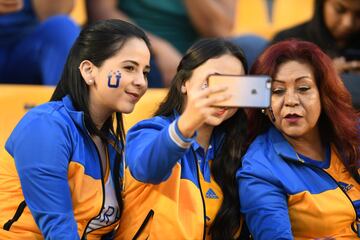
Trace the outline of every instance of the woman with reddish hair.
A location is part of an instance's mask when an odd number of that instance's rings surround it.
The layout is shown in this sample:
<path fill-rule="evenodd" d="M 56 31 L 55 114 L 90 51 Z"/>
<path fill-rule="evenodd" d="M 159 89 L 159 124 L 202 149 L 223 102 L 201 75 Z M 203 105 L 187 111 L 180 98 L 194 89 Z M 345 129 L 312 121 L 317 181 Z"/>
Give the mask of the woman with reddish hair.
<path fill-rule="evenodd" d="M 271 106 L 267 109 L 248 109 L 248 121 L 252 123 L 249 130 L 249 139 L 251 143 L 243 160 L 242 168 L 237 171 L 237 178 L 241 207 L 241 211 L 245 216 L 249 229 L 255 239 L 308 239 L 321 238 L 352 239 L 359 235 L 360 195 L 359 158 L 360 154 L 359 141 L 358 115 L 351 104 L 351 97 L 338 76 L 330 58 L 315 45 L 309 42 L 294 40 L 288 40 L 269 46 L 257 60 L 251 70 L 251 74 L 264 74 L 272 76 L 272 89 Z"/>

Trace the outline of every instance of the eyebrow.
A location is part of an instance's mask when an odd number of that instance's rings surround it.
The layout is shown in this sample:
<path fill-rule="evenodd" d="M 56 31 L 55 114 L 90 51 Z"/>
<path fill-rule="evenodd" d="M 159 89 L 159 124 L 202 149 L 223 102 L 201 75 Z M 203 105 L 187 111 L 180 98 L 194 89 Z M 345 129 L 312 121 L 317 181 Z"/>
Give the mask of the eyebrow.
<path fill-rule="evenodd" d="M 295 81 L 299 81 L 299 80 L 307 78 L 312 79 L 311 76 L 305 75 L 307 76 L 301 76 L 296 78 Z M 284 80 L 277 79 L 273 79 L 274 82 L 286 83 L 285 82 Z"/>
<path fill-rule="evenodd" d="M 135 61 L 131 60 L 126 60 L 122 62 L 125 63 L 131 63 L 137 66 L 139 66 L 139 63 Z M 146 65 L 144 69 L 149 70 L 150 69 L 150 65 Z"/>

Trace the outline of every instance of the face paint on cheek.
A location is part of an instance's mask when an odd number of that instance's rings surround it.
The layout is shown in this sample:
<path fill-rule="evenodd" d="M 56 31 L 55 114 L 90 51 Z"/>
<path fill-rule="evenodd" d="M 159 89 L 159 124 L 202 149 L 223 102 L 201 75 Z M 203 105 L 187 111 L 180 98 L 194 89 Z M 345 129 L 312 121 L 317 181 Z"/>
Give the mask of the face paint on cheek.
<path fill-rule="evenodd" d="M 121 76 L 121 74 L 119 70 L 117 70 L 115 74 L 115 81 L 116 79 L 115 83 L 112 83 L 112 78 L 113 74 L 111 70 L 108 74 L 108 87 L 111 88 L 118 88 L 120 84 Z"/>
<path fill-rule="evenodd" d="M 206 80 L 201 86 L 201 90 L 203 90 L 207 88 L 208 88 L 208 84 Z"/>

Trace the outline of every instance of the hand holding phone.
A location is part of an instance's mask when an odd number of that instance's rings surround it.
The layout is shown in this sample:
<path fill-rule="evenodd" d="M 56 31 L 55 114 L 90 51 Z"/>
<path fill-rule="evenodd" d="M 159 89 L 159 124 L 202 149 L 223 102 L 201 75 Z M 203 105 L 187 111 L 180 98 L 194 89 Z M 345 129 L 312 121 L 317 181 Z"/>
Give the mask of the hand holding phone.
<path fill-rule="evenodd" d="M 225 86 L 216 86 L 208 87 L 207 84 L 206 77 L 203 81 L 194 81 L 198 82 L 192 86 L 187 88 L 186 93 L 186 105 L 184 110 L 179 118 L 178 123 L 178 127 L 181 132 L 185 137 L 189 137 L 193 136 L 194 132 L 200 127 L 219 110 L 213 106 L 215 103 L 225 101 L 232 96 L 226 93 L 227 87 Z M 217 94 L 213 98 L 208 96 L 212 94 Z M 186 87 L 184 86 L 184 93 Z"/>
<path fill-rule="evenodd" d="M 271 79 L 269 76 L 261 75 L 254 76 L 248 75 L 210 75 L 208 78 L 208 86 L 226 86 L 227 88 L 226 92 L 232 96 L 229 99 L 215 103 L 214 106 L 231 107 L 245 107 L 266 108 L 270 106 L 271 94 Z M 212 98 L 218 94 L 216 93 L 210 95 Z"/>

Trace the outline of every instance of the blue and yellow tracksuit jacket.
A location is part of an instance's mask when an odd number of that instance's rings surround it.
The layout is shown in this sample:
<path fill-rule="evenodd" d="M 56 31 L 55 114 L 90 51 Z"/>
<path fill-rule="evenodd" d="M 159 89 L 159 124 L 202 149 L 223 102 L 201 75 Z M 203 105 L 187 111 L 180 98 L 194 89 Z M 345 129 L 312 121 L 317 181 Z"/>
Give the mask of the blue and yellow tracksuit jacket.
<path fill-rule="evenodd" d="M 239 190 L 241 209 L 251 233 L 255 239 L 312 239 L 330 237 L 334 239 L 357 239 L 357 223 L 360 212 L 360 185 L 353 179 L 345 168 L 337 151 L 334 146 L 328 147 L 327 158 L 323 163 L 298 155 L 278 130 L 272 127 L 264 134 L 256 138 L 249 148 L 243 159 L 243 166 L 237 173 L 237 180 L 239 184 Z"/>
<path fill-rule="evenodd" d="M 104 197 L 102 169 L 98 152 L 85 126 L 83 113 L 75 110 L 69 97 L 65 96 L 61 101 L 50 102 L 39 106 L 29 111 L 18 124 L 7 141 L 6 146 L 7 153 L 1 158 L 0 169 L 0 239 L 78 239 L 83 237 L 87 226 L 91 219 L 97 217 L 103 206 Z M 101 229 L 95 230 L 87 235 L 87 239 L 100 239 L 100 235 L 110 231 L 117 226 L 118 221 L 110 226 Z M 110 163 L 110 169 L 114 168 L 115 150 L 110 144 L 108 148 Z"/>
<path fill-rule="evenodd" d="M 126 164 L 123 195 L 124 201 L 124 209 L 117 235 L 115 239 L 203 239 L 222 202 L 222 191 L 211 177 L 210 166 L 213 159 L 223 140 L 223 136 L 214 132 L 206 155 L 194 138 L 184 138 L 177 127 L 177 120 L 175 116 L 169 117 L 157 117 L 139 122 L 128 132 L 125 151 L 125 160 Z"/>

